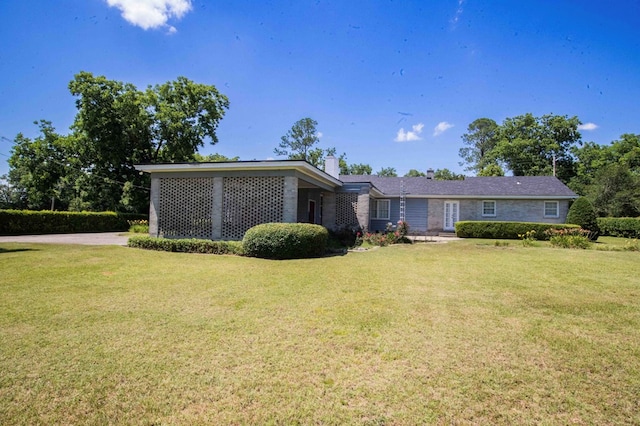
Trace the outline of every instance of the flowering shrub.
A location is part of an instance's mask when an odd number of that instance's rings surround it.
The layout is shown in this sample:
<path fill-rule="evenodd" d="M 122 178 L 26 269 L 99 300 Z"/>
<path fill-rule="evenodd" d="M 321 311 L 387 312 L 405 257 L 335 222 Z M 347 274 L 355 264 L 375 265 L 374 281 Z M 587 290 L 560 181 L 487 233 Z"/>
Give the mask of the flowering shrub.
<path fill-rule="evenodd" d="M 386 246 L 399 243 L 410 243 L 410 240 L 406 238 L 408 232 L 409 226 L 406 221 L 399 221 L 395 227 L 390 223 L 387 224 L 385 232 L 381 233 L 374 233 L 368 232 L 362 233 L 358 232 L 357 237 L 358 239 L 357 244 L 366 243 L 377 246 Z"/>
<path fill-rule="evenodd" d="M 531 230 L 522 234 L 518 234 L 518 236 L 522 241 L 523 246 L 528 247 L 533 246 L 536 239 L 535 234 L 536 234 L 536 230 Z"/>
<path fill-rule="evenodd" d="M 591 235 L 591 231 L 579 228 L 577 229 L 550 229 L 544 232 L 549 236 L 549 240 L 552 246 L 564 248 L 571 248 L 588 249 L 591 243 L 590 237 Z"/>

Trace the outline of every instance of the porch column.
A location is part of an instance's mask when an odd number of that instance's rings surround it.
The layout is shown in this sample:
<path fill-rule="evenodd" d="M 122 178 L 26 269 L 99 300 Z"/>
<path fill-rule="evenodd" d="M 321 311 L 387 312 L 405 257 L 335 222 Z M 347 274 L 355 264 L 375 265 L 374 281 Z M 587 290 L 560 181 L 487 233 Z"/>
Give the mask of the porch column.
<path fill-rule="evenodd" d="M 282 222 L 287 223 L 297 223 L 297 210 L 298 188 L 298 178 L 293 176 L 284 176 L 284 181 L 283 213 Z"/>
<path fill-rule="evenodd" d="M 159 205 L 160 197 L 160 179 L 152 176 L 151 178 L 150 197 L 149 220 L 149 235 L 153 237 L 158 237 L 158 215 L 160 207 Z"/>
<path fill-rule="evenodd" d="M 360 191 L 358 195 L 357 210 L 356 214 L 358 222 L 361 228 L 365 230 L 369 229 L 370 202 L 369 188 L 364 186 Z"/>
<path fill-rule="evenodd" d="M 331 230 L 336 228 L 336 196 L 335 192 L 322 192 L 322 225 L 326 228 Z"/>
<path fill-rule="evenodd" d="M 211 214 L 212 220 L 212 240 L 222 240 L 222 225 L 223 203 L 223 191 L 224 189 L 223 184 L 224 182 L 222 177 L 213 177 L 212 210 Z"/>

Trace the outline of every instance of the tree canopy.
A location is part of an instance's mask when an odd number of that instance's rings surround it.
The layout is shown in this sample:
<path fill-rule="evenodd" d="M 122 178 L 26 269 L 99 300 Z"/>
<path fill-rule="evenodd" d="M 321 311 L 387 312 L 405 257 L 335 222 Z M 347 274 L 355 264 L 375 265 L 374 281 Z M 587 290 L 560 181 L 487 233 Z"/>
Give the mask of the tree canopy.
<path fill-rule="evenodd" d="M 163 162 L 192 161 L 197 150 L 208 140 L 213 144 L 217 143 L 216 129 L 230 103 L 214 86 L 195 83 L 184 77 L 157 86 L 149 86 L 144 90 L 138 90 L 134 85 L 113 80 L 87 72 L 79 72 L 69 84 L 69 90 L 76 99 L 77 114 L 69 136 L 56 134 L 50 122 L 40 121 L 41 136 L 32 141 L 20 134 L 16 137 L 10 160 L 9 182 L 22 194 L 30 208 L 46 208 L 47 200 L 59 200 L 58 207 L 81 210 L 147 211 L 148 206 L 148 177 L 138 174 L 133 164 Z"/>
<path fill-rule="evenodd" d="M 376 174 L 377 176 L 384 177 L 397 177 L 397 173 L 395 168 L 391 167 L 382 167 Z"/>
<path fill-rule="evenodd" d="M 470 123 L 467 129 L 467 133 L 462 135 L 463 144 L 467 145 L 459 150 L 459 155 L 463 160 L 460 164 L 461 166 L 466 165 L 465 171 L 474 171 L 478 173 L 490 165 L 496 160 L 489 155 L 495 147 L 498 141 L 499 126 L 494 120 L 487 118 L 480 118 Z"/>

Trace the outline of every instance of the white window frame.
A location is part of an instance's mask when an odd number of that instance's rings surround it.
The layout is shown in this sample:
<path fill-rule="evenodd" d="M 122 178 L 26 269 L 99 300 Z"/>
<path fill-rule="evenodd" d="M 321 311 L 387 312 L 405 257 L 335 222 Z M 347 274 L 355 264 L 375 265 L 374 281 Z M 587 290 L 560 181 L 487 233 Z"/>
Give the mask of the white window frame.
<path fill-rule="evenodd" d="M 481 213 L 482 217 L 496 217 L 497 213 L 497 204 L 495 200 L 483 200 L 482 202 L 481 209 L 482 209 Z M 493 213 L 485 213 L 485 204 L 487 203 L 492 203 L 493 207 Z"/>
<path fill-rule="evenodd" d="M 372 206 L 372 219 L 377 220 L 390 220 L 390 215 L 391 201 L 388 199 L 373 199 Z M 379 216 L 380 210 L 380 203 L 387 202 L 386 212 L 384 212 L 387 216 Z"/>
<path fill-rule="evenodd" d="M 558 218 L 559 216 L 559 202 L 557 201 L 544 201 L 543 206 L 543 214 L 545 218 Z M 552 204 L 556 205 L 555 206 L 555 213 L 553 214 L 547 214 L 547 205 L 551 205 Z"/>

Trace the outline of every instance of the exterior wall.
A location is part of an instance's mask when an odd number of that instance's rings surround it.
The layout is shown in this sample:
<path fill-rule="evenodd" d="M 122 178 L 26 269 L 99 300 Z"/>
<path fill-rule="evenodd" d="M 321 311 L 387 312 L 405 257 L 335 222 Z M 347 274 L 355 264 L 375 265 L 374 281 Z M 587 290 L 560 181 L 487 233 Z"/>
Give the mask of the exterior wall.
<path fill-rule="evenodd" d="M 423 233 L 427 231 L 428 217 L 428 203 L 426 199 L 405 199 L 405 219 L 409 226 L 409 233 Z"/>
<path fill-rule="evenodd" d="M 309 218 L 309 201 L 315 201 L 315 217 L 313 223 L 319 224 L 321 220 L 321 213 L 320 209 L 321 205 L 321 191 L 316 189 L 307 189 L 306 188 L 298 190 L 297 217 L 297 222 L 304 223 L 310 223 Z"/>
<path fill-rule="evenodd" d="M 332 228 L 358 226 L 365 230 L 369 229 L 370 205 L 369 201 L 370 197 L 369 193 L 370 189 L 370 185 L 359 185 L 345 185 L 342 191 L 335 193 L 335 221 Z M 326 212 L 328 205 L 322 206 Z M 328 224 L 328 221 L 323 221 L 323 224 Z"/>
<path fill-rule="evenodd" d="M 568 212 L 569 204 L 569 200 L 531 200 L 521 199 L 513 200 L 485 198 L 481 199 L 457 199 L 428 199 L 428 222 L 427 233 L 434 234 L 443 231 L 444 223 L 444 201 L 459 201 L 459 220 L 464 221 L 468 220 L 479 221 L 509 221 L 528 222 L 551 223 L 564 223 Z M 544 217 L 544 201 L 558 201 L 559 205 L 559 217 L 555 218 Z M 496 201 L 496 217 L 482 217 L 482 201 Z"/>
<path fill-rule="evenodd" d="M 460 220 L 489 221 L 509 221 L 528 222 L 551 223 L 564 223 L 568 212 L 569 204 L 569 200 L 506 200 L 486 198 L 481 200 L 460 200 Z M 544 217 L 544 201 L 558 201 L 559 205 L 559 217 L 556 218 Z M 482 217 L 482 201 L 496 201 L 496 217 Z"/>
<path fill-rule="evenodd" d="M 384 231 L 386 228 L 388 223 L 390 222 L 394 225 L 396 225 L 400 218 L 400 202 L 399 198 L 387 198 L 381 197 L 380 199 L 390 201 L 390 219 L 370 219 L 370 231 L 376 232 L 377 231 Z M 371 205 L 371 209 L 373 209 L 373 199 Z M 371 210 L 371 217 L 373 217 L 373 213 Z"/>

